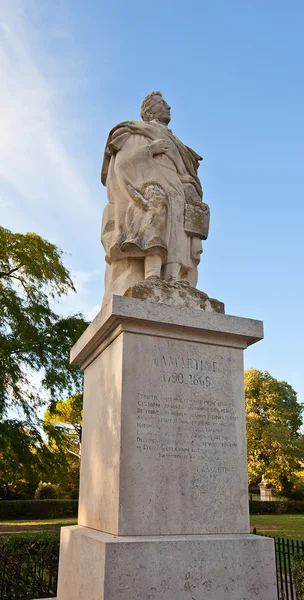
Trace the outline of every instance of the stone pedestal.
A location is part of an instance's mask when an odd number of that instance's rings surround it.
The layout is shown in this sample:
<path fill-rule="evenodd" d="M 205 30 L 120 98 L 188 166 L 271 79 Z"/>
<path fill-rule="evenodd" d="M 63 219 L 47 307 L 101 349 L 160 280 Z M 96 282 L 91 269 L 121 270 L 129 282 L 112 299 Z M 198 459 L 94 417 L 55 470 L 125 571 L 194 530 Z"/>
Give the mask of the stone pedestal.
<path fill-rule="evenodd" d="M 271 539 L 245 534 L 170 536 L 117 537 L 80 526 L 63 528 L 62 535 L 58 597 L 67 600 L 83 599 L 138 600 L 252 600 L 277 600 Z"/>
<path fill-rule="evenodd" d="M 247 600 L 258 597 L 262 600 L 276 600 L 276 591 L 273 540 L 249 535 L 243 366 L 243 349 L 263 337 L 262 322 L 189 308 L 179 308 L 114 295 L 111 305 L 105 306 L 73 348 L 71 354 L 72 363 L 84 368 L 84 410 L 79 508 L 79 526 L 62 530 L 58 591 L 58 600 L 186 600 Z"/>

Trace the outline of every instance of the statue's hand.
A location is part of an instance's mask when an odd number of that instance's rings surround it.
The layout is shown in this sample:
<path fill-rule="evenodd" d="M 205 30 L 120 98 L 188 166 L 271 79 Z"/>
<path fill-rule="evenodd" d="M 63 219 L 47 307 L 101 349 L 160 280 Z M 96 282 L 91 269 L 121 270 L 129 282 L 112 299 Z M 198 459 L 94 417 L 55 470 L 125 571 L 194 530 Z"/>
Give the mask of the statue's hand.
<path fill-rule="evenodd" d="M 158 154 L 162 154 L 167 152 L 169 149 L 169 143 L 167 140 L 163 139 L 157 139 L 159 140 L 154 140 L 150 145 L 150 149 L 152 153 L 153 156 Z"/>

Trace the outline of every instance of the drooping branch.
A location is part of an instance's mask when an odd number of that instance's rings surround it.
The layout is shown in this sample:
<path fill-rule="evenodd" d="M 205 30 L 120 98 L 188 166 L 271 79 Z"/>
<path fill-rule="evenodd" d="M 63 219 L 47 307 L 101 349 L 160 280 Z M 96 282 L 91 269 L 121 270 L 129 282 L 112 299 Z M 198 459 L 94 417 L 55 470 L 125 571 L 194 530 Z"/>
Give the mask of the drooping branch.
<path fill-rule="evenodd" d="M 0 278 L 9 277 L 11 277 L 13 273 L 19 270 L 23 265 L 21 264 L 16 267 L 15 267 L 9 271 L 0 271 Z"/>
<path fill-rule="evenodd" d="M 67 449 L 67 452 L 75 456 L 80 460 L 81 459 L 81 455 L 74 452 L 69 449 Z"/>

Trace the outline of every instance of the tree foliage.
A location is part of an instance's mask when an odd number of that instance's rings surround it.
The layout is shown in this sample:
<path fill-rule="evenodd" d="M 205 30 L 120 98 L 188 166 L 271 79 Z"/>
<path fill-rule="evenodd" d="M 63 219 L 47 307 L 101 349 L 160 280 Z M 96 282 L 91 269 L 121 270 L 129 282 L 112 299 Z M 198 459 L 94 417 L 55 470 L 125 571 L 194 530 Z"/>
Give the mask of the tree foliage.
<path fill-rule="evenodd" d="M 23 408 L 27 417 L 31 415 L 31 407 L 37 406 L 41 399 L 31 384 L 30 374 L 31 370 L 43 372 L 42 385 L 53 397 L 81 390 L 82 378 L 80 370 L 69 365 L 69 349 L 88 325 L 80 314 L 64 318 L 56 314 L 49 303 L 74 290 L 69 273 L 62 263 L 62 251 L 53 244 L 33 233 L 19 234 L 0 227 L 0 415 L 5 413 L 8 407 L 15 403 Z"/>
<path fill-rule="evenodd" d="M 0 499 L 25 498 L 33 496 L 35 490 L 39 481 L 39 459 L 37 453 L 37 448 L 41 441 L 39 433 L 35 427 L 31 427 L 26 423 L 13 420 L 7 420 L 0 423 Z"/>
<path fill-rule="evenodd" d="M 52 439 L 51 444 L 44 439 L 37 426 L 28 422 L 12 419 L 0 421 L 0 499 L 32 499 L 41 482 L 50 482 L 57 486 L 59 496 L 64 497 L 73 494 L 77 497 L 79 478 L 79 460 L 75 457 L 67 454 L 64 445 L 56 445 Z"/>
<path fill-rule="evenodd" d="M 35 499 L 55 499 L 59 497 L 60 493 L 59 486 L 55 484 L 43 482 L 40 482 L 36 490 L 34 495 Z"/>
<path fill-rule="evenodd" d="M 54 441 L 63 448 L 80 458 L 81 450 L 82 419 L 83 399 L 82 394 L 78 393 L 65 400 L 52 401 L 44 416 L 44 428 L 50 440 Z"/>
<path fill-rule="evenodd" d="M 52 481 L 57 483 L 61 492 L 63 492 L 70 497 L 77 498 L 79 487 L 79 476 L 81 452 L 82 412 L 83 399 L 82 394 L 78 393 L 69 398 L 62 400 L 52 401 L 45 413 L 43 423 L 43 427 L 48 439 L 48 448 L 52 453 L 55 460 L 58 456 L 58 464 L 64 464 L 66 468 L 57 470 L 57 480 L 54 476 Z"/>
<path fill-rule="evenodd" d="M 289 384 L 283 381 L 279 381 L 271 376 L 268 372 L 264 372 L 254 369 L 248 369 L 245 374 L 246 415 L 247 421 L 247 445 L 249 484 L 258 484 L 264 475 L 266 481 L 275 487 L 278 491 L 287 496 L 291 496 L 299 472 L 304 461 L 304 441 L 300 428 L 302 424 L 302 414 L 303 408 L 297 400 L 297 394 Z"/>

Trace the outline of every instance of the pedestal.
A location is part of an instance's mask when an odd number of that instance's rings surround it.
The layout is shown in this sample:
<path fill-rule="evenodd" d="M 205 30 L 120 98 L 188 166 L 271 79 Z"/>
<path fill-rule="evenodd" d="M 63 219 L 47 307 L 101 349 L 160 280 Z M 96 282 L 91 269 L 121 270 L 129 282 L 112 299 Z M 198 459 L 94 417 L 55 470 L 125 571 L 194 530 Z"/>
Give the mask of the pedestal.
<path fill-rule="evenodd" d="M 66 600 L 84 599 L 137 600 L 246 600 L 276 600 L 275 571 L 273 560 L 271 539 L 247 534 L 210 535 L 117 537 L 82 527 L 65 527 L 62 534 L 59 580 L 58 598 Z"/>
<path fill-rule="evenodd" d="M 114 295 L 112 303 L 103 309 L 71 350 L 72 364 L 80 364 L 84 370 L 84 410 L 79 508 L 79 526 L 62 530 L 58 592 L 58 600 L 143 600 L 247 600 L 258 597 L 265 600 L 276 600 L 276 588 L 273 540 L 249 535 L 249 524 L 243 370 L 243 349 L 263 337 L 262 322 L 188 308 L 183 309 Z"/>

